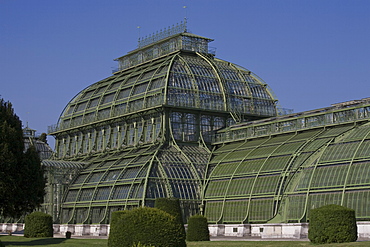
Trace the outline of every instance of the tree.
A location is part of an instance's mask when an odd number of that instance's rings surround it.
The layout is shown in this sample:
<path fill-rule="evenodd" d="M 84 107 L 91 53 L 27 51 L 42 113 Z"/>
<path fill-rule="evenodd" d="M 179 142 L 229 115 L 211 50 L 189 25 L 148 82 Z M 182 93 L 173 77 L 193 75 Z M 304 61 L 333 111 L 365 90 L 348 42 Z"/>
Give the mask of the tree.
<path fill-rule="evenodd" d="M 42 133 L 39 137 L 38 139 L 43 142 L 47 144 L 48 144 L 47 141 L 47 134 L 46 133 Z"/>
<path fill-rule="evenodd" d="M 22 196 L 21 211 L 26 212 L 32 212 L 34 209 L 39 207 L 43 202 L 45 194 L 45 188 L 46 180 L 44 176 L 44 168 L 41 163 L 37 150 L 34 146 L 30 146 L 30 148 L 25 152 L 23 161 L 24 163 L 23 168 L 21 173 L 20 173 L 22 181 L 20 185 L 21 190 L 17 191 Z"/>
<path fill-rule="evenodd" d="M 24 142 L 23 137 L 22 124 L 19 118 L 15 113 L 10 102 L 6 102 L 0 98 L 0 214 L 4 217 L 18 217 L 26 213 L 32 212 L 35 209 L 40 206 L 43 201 L 45 184 L 44 171 L 39 157 L 34 147 L 30 148 L 24 153 Z"/>

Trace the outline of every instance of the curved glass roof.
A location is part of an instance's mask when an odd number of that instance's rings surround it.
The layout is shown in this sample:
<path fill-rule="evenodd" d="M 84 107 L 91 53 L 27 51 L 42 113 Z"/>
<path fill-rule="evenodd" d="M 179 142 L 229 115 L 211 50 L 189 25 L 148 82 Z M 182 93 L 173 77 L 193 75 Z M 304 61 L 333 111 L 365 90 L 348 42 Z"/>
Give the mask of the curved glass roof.
<path fill-rule="evenodd" d="M 239 114 L 259 117 L 276 116 L 276 101 L 266 83 L 248 70 L 226 61 L 215 58 L 209 54 L 179 50 L 163 57 L 147 61 L 141 64 L 120 71 L 112 76 L 91 85 L 83 90 L 70 101 L 61 115 L 56 130 L 66 129 L 142 111 L 157 107 L 168 106 L 210 111 L 233 112 Z"/>
<path fill-rule="evenodd" d="M 200 146 L 184 146 L 178 149 L 161 145 L 151 145 L 145 147 L 128 149 L 102 157 L 97 157 L 89 162 L 74 180 L 65 196 L 62 208 L 63 214 L 60 222 L 67 223 L 71 222 L 80 223 L 108 223 L 110 218 L 111 210 L 126 209 L 143 205 L 153 206 L 155 198 L 162 197 L 174 197 L 185 200 L 185 204 L 190 205 L 183 212 L 187 217 L 195 213 L 200 201 L 200 182 L 205 169 L 208 157 L 208 152 Z M 50 161 L 45 165 L 54 166 L 80 166 L 85 162 Z M 91 202 L 94 207 L 88 207 Z"/>
<path fill-rule="evenodd" d="M 42 163 L 45 167 L 65 168 L 72 169 L 81 169 L 88 163 L 84 162 L 75 162 L 71 161 L 55 160 L 43 160 Z"/>
<path fill-rule="evenodd" d="M 24 140 L 25 150 L 28 150 L 29 147 L 33 145 L 36 149 L 38 153 L 41 160 L 47 159 L 51 157 L 53 153 L 53 151 L 49 145 L 44 142 L 41 141 L 33 138 L 25 138 Z"/>
<path fill-rule="evenodd" d="M 363 100 L 347 102 L 326 108 L 289 115 L 279 118 L 272 118 L 264 122 L 258 121 L 232 126 L 227 136 L 231 139 L 218 140 L 218 148 L 214 149 L 212 157 L 209 162 L 209 168 L 210 174 L 204 191 L 205 215 L 210 223 L 214 223 L 305 222 L 309 217 L 309 210 L 328 204 L 338 204 L 354 209 L 358 220 L 370 220 L 370 211 L 368 207 L 368 199 L 370 195 L 369 181 L 370 171 L 370 155 L 368 151 L 370 146 L 370 108 L 368 99 Z"/>

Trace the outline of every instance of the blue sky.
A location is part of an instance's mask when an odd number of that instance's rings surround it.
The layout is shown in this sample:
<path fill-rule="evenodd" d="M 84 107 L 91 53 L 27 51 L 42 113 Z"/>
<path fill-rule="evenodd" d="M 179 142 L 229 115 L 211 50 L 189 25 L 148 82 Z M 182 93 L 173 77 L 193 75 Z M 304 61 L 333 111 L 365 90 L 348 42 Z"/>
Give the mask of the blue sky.
<path fill-rule="evenodd" d="M 292 109 L 297 112 L 330 106 L 330 104 L 369 97 L 370 69 L 370 1 L 366 0 L 168 0 L 67 0 L 60 1 L 43 0 L 0 0 L 0 96 L 12 103 L 16 113 L 23 122 L 39 132 L 47 132 L 47 126 L 56 124 L 63 109 L 76 94 L 87 86 L 111 75 L 111 69 L 117 65 L 112 59 L 119 57 L 136 48 L 138 37 L 147 35 L 179 22 L 186 16 L 188 20 L 188 28 L 192 33 L 214 39 L 210 46 L 217 48 L 217 57 L 240 65 L 256 73 L 272 88 L 282 107 Z"/>

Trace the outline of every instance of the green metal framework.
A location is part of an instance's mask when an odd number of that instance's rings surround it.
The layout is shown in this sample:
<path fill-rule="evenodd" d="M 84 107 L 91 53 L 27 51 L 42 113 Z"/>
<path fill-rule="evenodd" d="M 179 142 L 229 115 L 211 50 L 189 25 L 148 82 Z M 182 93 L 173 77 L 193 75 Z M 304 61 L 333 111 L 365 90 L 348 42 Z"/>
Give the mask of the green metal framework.
<path fill-rule="evenodd" d="M 74 97 L 68 104 L 61 115 L 58 124 L 50 128 L 49 133 L 56 137 L 56 152 L 54 160 L 43 161 L 49 170 L 49 195 L 44 208 L 62 223 L 108 223 L 112 211 L 144 206 L 153 206 L 156 197 L 180 197 L 185 218 L 203 211 L 209 222 L 216 223 L 304 222 L 309 219 L 309 209 L 334 203 L 355 209 L 358 220 L 370 220 L 368 203 L 370 195 L 370 122 L 370 100 L 366 99 L 336 104 L 326 108 L 294 114 L 278 116 L 277 102 L 267 84 L 248 70 L 234 64 L 218 59 L 207 45 L 212 40 L 186 32 L 186 23 L 139 40 L 139 48 L 117 59 L 119 66 L 113 75 L 89 86 Z"/>
<path fill-rule="evenodd" d="M 207 164 L 210 156 L 211 140 L 216 131 L 237 122 L 254 120 L 277 115 L 276 101 L 265 83 L 250 71 L 234 64 L 215 58 L 208 48 L 209 39 L 185 32 L 177 33 L 178 26 L 168 32 L 170 36 L 161 33 L 151 44 L 147 39 L 139 41 L 139 48 L 118 59 L 119 67 L 114 75 L 96 83 L 83 90 L 70 101 L 61 115 L 57 125 L 50 128 L 49 133 L 56 137 L 56 160 L 86 163 L 64 192 L 59 219 L 60 223 L 108 223 L 111 211 L 142 206 L 152 206 L 156 197 L 180 197 L 185 217 L 198 212 L 201 203 L 202 187 Z"/>
<path fill-rule="evenodd" d="M 52 215 L 54 220 L 58 220 L 60 213 L 60 208 L 62 201 L 62 197 L 63 193 L 70 184 L 73 178 L 77 176 L 83 167 L 87 163 L 79 162 L 68 161 L 56 160 L 43 160 L 42 163 L 45 169 L 45 175 L 47 179 L 46 194 L 44 198 L 44 202 L 42 207 L 44 211 L 48 212 Z"/>
<path fill-rule="evenodd" d="M 369 150 L 370 146 L 370 99 L 335 104 L 331 107 L 302 113 L 235 125 L 219 132 L 213 144 L 217 146 L 209 163 L 204 195 L 205 215 L 211 223 L 247 223 L 270 222 L 305 222 L 309 217 L 309 210 L 327 204 L 338 204 L 355 209 L 358 220 L 370 220 L 370 211 L 368 204 L 370 197 L 370 178 L 369 174 L 370 158 Z"/>

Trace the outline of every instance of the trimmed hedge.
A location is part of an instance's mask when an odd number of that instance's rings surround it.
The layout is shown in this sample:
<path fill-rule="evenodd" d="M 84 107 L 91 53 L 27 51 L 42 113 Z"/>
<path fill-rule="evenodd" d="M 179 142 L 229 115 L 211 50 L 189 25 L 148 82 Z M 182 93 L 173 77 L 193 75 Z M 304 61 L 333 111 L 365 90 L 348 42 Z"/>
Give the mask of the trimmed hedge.
<path fill-rule="evenodd" d="M 187 241 L 210 241 L 210 234 L 209 232 L 207 218 L 201 215 L 195 215 L 191 217 L 190 217 L 188 221 L 187 237 L 186 238 Z"/>
<path fill-rule="evenodd" d="M 148 245 L 144 245 L 140 243 L 136 244 L 135 244 L 130 247 L 154 247 L 156 246 Z"/>
<path fill-rule="evenodd" d="M 152 245 L 158 247 L 166 246 L 167 247 L 171 247 L 186 246 L 185 238 L 181 234 L 182 230 L 175 217 L 159 209 L 146 207 L 142 208 L 138 208 L 130 210 L 113 212 L 110 224 L 110 232 L 108 240 L 108 247 L 127 247 L 136 246 L 139 244 L 143 246 Z"/>
<path fill-rule="evenodd" d="M 53 223 L 52 216 L 42 212 L 33 212 L 25 217 L 25 222 L 24 237 L 53 237 Z"/>
<path fill-rule="evenodd" d="M 177 221 L 181 228 L 181 238 L 186 238 L 186 233 L 183 220 L 182 212 L 180 204 L 180 200 L 177 198 L 156 198 L 154 207 L 164 211 L 175 217 L 176 223 Z"/>
<path fill-rule="evenodd" d="M 319 244 L 330 243 L 334 243 L 353 242 L 357 240 L 357 227 L 356 222 L 355 211 L 351 209 L 341 206 L 332 204 L 315 209 L 310 210 L 309 226 L 308 237 L 312 243 Z"/>
<path fill-rule="evenodd" d="M 110 231 L 108 241 L 108 246 L 112 246 L 113 247 L 118 246 L 122 246 L 124 245 L 120 245 L 124 240 L 124 235 L 122 234 L 125 229 L 124 228 L 123 219 L 122 219 L 124 214 L 129 211 L 125 210 L 127 211 L 118 211 L 112 212 L 111 216 L 110 227 Z"/>
<path fill-rule="evenodd" d="M 183 220 L 182 213 L 180 205 L 180 202 L 178 198 L 156 198 L 154 207 L 162 210 L 170 214 L 175 217 L 179 224 L 184 224 Z"/>

